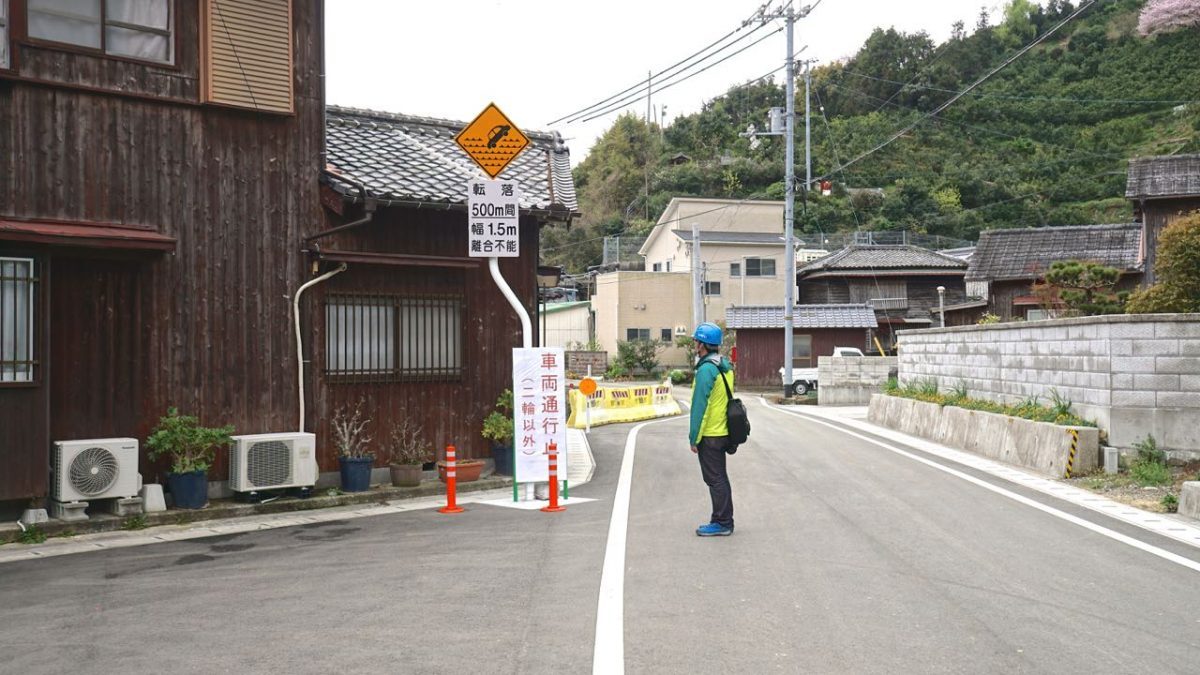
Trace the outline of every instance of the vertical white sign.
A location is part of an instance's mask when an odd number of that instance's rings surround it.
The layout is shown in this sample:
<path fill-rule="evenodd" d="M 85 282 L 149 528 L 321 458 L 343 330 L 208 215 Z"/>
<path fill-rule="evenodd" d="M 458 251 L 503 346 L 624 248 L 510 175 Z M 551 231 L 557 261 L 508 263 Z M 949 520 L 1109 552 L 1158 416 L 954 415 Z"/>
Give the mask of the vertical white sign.
<path fill-rule="evenodd" d="M 557 445 L 560 480 L 566 477 L 566 386 L 563 348 L 548 348 L 513 349 L 514 435 L 515 458 L 514 477 L 515 482 L 548 482 L 548 449 L 551 441 Z"/>
<path fill-rule="evenodd" d="M 519 188 L 514 180 L 492 180 L 480 178 L 469 181 L 467 185 L 469 257 L 520 257 L 519 237 Z"/>

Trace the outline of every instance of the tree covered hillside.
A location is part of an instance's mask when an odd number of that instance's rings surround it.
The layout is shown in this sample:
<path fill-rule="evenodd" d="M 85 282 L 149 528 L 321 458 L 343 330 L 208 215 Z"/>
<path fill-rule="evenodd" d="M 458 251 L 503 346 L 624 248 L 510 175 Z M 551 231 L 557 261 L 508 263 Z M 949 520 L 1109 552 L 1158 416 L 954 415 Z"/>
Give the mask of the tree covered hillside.
<path fill-rule="evenodd" d="M 1042 7 L 1027 0 L 1010 0 L 998 25 L 992 26 L 984 15 L 971 30 L 959 23 L 946 43 L 933 44 L 926 34 L 877 29 L 850 60 L 813 69 L 813 175 L 833 181 L 833 195 L 797 195 L 797 228 L 805 233 L 857 230 L 904 230 L 973 240 L 982 229 L 1124 221 L 1132 216 L 1123 196 L 1126 160 L 1132 156 L 1200 151 L 1200 47 L 1200 32 L 1193 27 L 1143 38 L 1137 30 L 1142 0 L 1100 0 L 1041 44 L 939 114 L 926 115 L 1072 13 L 1079 3 L 1051 0 Z M 575 171 L 584 218 L 569 232 L 547 230 L 543 236 L 544 259 L 576 271 L 600 262 L 603 235 L 647 233 L 673 196 L 782 198 L 783 139 L 766 137 L 756 150 L 739 133 L 752 123 L 763 129 L 769 107 L 783 105 L 783 85 L 759 80 L 736 87 L 707 103 L 701 112 L 678 118 L 664 130 L 631 114 L 618 118 Z M 797 84 L 797 177 L 803 182 L 803 79 Z M 892 144 L 844 167 L 913 123 L 914 128 Z"/>

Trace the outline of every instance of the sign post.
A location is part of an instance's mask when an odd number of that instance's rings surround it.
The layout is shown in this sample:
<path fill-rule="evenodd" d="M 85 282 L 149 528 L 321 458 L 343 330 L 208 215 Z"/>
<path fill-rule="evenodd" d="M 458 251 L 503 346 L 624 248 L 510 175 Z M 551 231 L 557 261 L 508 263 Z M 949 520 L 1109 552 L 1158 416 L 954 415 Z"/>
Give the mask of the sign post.
<path fill-rule="evenodd" d="M 563 348 L 541 347 L 513 349 L 514 415 L 514 484 L 548 482 L 550 479 L 548 449 L 552 444 L 557 448 L 566 448 L 566 396 L 565 357 Z M 563 453 L 560 465 L 565 476 L 568 457 Z M 514 487 L 514 498 L 519 492 Z"/>

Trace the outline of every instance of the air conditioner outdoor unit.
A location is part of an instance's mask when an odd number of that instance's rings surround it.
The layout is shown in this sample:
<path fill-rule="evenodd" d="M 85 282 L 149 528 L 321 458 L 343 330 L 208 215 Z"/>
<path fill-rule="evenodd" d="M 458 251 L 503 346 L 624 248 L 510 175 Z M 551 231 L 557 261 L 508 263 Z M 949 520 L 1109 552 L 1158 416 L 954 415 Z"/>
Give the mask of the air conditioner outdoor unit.
<path fill-rule="evenodd" d="M 688 327 L 684 325 L 679 325 L 674 328 L 674 336 L 686 336 L 688 333 Z"/>
<path fill-rule="evenodd" d="M 139 478 L 138 469 L 139 447 L 137 439 L 128 438 L 55 441 L 52 459 L 52 473 L 51 498 L 58 502 L 76 502 L 96 499 L 136 497 L 139 490 Z"/>
<path fill-rule="evenodd" d="M 236 492 L 252 492 L 263 490 L 314 486 L 317 480 L 317 466 L 315 452 L 315 434 L 295 432 L 233 436 L 233 443 L 230 447 L 229 466 L 230 489 Z"/>

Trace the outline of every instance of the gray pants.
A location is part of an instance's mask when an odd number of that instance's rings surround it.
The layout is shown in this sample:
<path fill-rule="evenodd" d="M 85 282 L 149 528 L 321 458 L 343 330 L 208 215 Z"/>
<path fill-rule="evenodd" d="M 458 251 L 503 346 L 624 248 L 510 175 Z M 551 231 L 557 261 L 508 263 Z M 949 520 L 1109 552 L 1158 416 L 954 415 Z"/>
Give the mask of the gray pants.
<path fill-rule="evenodd" d="M 717 437 L 702 437 L 697 447 L 700 466 L 704 481 L 709 488 L 712 505 L 711 522 L 732 528 L 734 524 L 732 494 L 726 466 L 727 454 L 726 449 L 729 443 L 728 435 Z"/>

